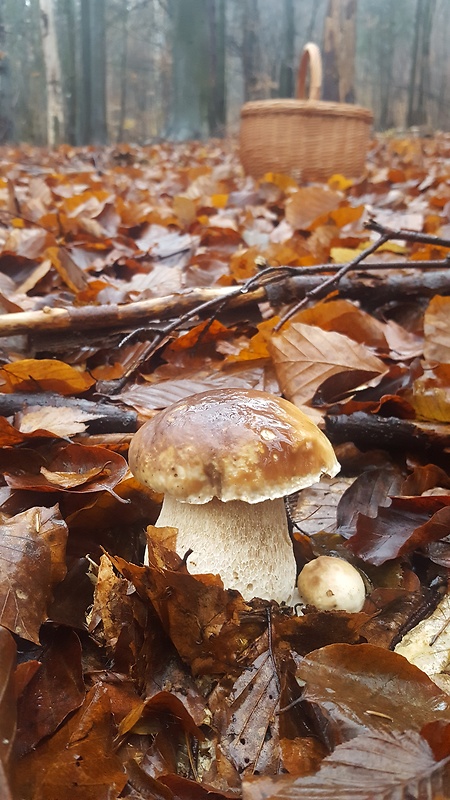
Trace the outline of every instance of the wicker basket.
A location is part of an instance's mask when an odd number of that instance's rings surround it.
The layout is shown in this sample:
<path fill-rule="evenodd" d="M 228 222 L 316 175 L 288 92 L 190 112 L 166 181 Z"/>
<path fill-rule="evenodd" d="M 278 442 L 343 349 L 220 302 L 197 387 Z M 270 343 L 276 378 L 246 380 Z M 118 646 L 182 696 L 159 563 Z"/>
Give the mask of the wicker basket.
<path fill-rule="evenodd" d="M 258 179 L 267 172 L 287 173 L 299 181 L 326 181 L 332 174 L 340 173 L 348 177 L 357 177 L 363 174 L 373 115 L 371 111 L 355 105 L 321 101 L 322 68 L 320 51 L 316 44 L 309 43 L 304 47 L 299 70 L 297 94 L 299 99 L 284 99 L 257 101 L 246 103 L 241 110 L 240 156 L 245 172 Z M 311 73 L 309 99 L 305 99 L 305 84 L 309 65 Z"/>

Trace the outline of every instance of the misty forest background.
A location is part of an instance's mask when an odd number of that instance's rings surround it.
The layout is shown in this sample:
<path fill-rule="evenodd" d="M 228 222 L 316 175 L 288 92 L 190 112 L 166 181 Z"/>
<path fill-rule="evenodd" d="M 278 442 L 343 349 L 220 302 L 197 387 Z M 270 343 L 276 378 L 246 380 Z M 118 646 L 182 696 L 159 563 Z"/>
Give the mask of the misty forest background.
<path fill-rule="evenodd" d="M 127 142 L 148 143 L 165 137 L 173 140 L 231 135 L 238 129 L 240 107 L 244 101 L 294 95 L 296 73 L 302 47 L 309 39 L 321 45 L 324 61 L 323 99 L 355 102 L 373 109 L 376 129 L 404 128 L 417 125 L 446 130 L 450 128 L 450 3 L 446 0 L 0 0 L 0 143 L 21 142 L 52 146 L 65 142 L 76 145 Z"/>

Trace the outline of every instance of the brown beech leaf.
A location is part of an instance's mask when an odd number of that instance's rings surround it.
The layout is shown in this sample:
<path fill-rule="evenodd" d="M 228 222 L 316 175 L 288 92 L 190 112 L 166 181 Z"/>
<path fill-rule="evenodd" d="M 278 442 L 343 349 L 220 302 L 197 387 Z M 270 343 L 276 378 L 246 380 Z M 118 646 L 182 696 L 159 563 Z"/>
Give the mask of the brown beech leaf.
<path fill-rule="evenodd" d="M 13 637 L 4 627 L 0 627 L 0 795 L 3 800 L 14 800 L 10 783 L 10 764 L 16 730 L 16 703 L 14 687 L 14 671 L 16 660 L 16 648 Z"/>
<path fill-rule="evenodd" d="M 319 217 L 337 208 L 340 204 L 343 197 L 339 194 L 321 186 L 309 186 L 302 187 L 291 195 L 286 201 L 285 212 L 286 219 L 293 228 L 298 230 L 307 228 Z"/>
<path fill-rule="evenodd" d="M 65 556 L 67 527 L 59 512 L 58 505 L 51 508 L 33 507 L 15 516 L 0 525 L 0 623 L 10 630 L 23 638 L 38 642 L 40 625 L 46 620 L 53 587 L 63 579 L 66 573 Z"/>
<path fill-rule="evenodd" d="M 279 724 L 277 713 L 279 709 L 280 683 L 273 655 L 269 649 L 256 658 L 253 664 L 238 677 L 226 701 L 232 716 L 221 740 L 221 746 L 224 753 L 240 773 L 277 773 L 281 765 L 280 757 Z"/>
<path fill-rule="evenodd" d="M 170 709 L 175 717 L 184 721 L 185 727 L 198 737 L 203 736 L 196 727 L 205 723 L 205 702 L 191 676 L 162 627 L 152 607 L 131 590 L 129 581 L 115 574 L 111 561 L 106 555 L 101 557 L 89 627 L 95 632 L 96 638 L 104 641 L 115 670 L 125 674 L 131 674 L 145 690 L 146 703 L 142 704 L 139 716 L 146 710 Z M 171 686 L 171 694 L 167 697 L 161 692 L 161 686 Z M 152 698 L 160 698 L 151 703 Z"/>
<path fill-rule="evenodd" d="M 360 343 L 375 348 L 384 349 L 388 347 L 384 331 L 386 326 L 374 317 L 347 300 L 339 299 L 319 302 L 297 314 L 294 321 L 317 326 L 324 330 L 341 333 Z"/>
<path fill-rule="evenodd" d="M 243 784 L 243 800 L 267 800 L 271 798 L 297 800 L 365 800 L 418 797 L 417 790 L 418 785 L 424 797 L 444 798 L 450 787 L 450 760 L 437 762 L 427 741 L 415 731 L 400 732 L 375 731 L 361 734 L 349 741 L 338 745 L 332 754 L 325 757 L 318 772 L 314 775 L 304 777 L 246 778 Z"/>
<path fill-rule="evenodd" d="M 375 519 L 359 513 L 356 523 L 356 532 L 348 541 L 348 546 L 356 555 L 372 564 L 377 565 L 411 552 L 431 542 L 440 540 L 450 534 L 450 505 L 439 509 L 430 517 L 421 507 L 421 498 L 392 498 L 392 504 L 387 508 L 380 508 Z M 442 506 L 441 497 L 434 498 L 423 498 L 427 507 L 433 500 Z"/>
<path fill-rule="evenodd" d="M 403 474 L 397 467 L 390 469 L 375 469 L 361 473 L 352 484 L 343 494 L 339 501 L 337 512 L 337 531 L 341 536 L 348 537 L 353 535 L 356 531 L 356 526 L 359 513 L 371 518 L 376 517 L 380 507 L 388 506 L 391 502 L 390 497 L 399 493 L 402 482 Z"/>
<path fill-rule="evenodd" d="M 41 635 L 44 644 L 43 651 L 39 654 L 40 666 L 25 688 L 19 699 L 18 708 L 18 727 L 15 751 L 16 757 L 21 756 L 33 749 L 43 738 L 54 733 L 63 720 L 73 711 L 81 705 L 85 696 L 81 659 L 81 645 L 78 637 L 73 631 L 64 628 L 54 629 L 44 627 Z M 54 693 L 56 684 L 59 692 Z"/>
<path fill-rule="evenodd" d="M 86 372 L 81 372 L 64 362 L 52 359 L 25 359 L 4 365 L 0 371 L 0 375 L 6 383 L 2 390 L 6 392 L 24 391 L 34 392 L 38 390 L 51 392 L 64 395 L 80 394 L 88 389 L 95 383 L 95 379 Z"/>
<path fill-rule="evenodd" d="M 89 693 L 80 709 L 51 737 L 40 744 L 37 748 L 16 763 L 16 782 L 20 795 L 30 800 L 56 800 L 70 796 L 71 800 L 115 800 L 119 795 L 127 780 L 119 757 L 114 753 L 113 741 L 116 731 L 111 712 L 110 698 L 106 686 L 98 683 Z"/>
<path fill-rule="evenodd" d="M 55 456 L 49 464 L 50 469 L 41 466 L 39 474 L 5 474 L 5 479 L 10 488 L 33 490 L 48 492 L 60 490 L 81 493 L 97 492 L 105 490 L 113 494 L 113 489 L 122 479 L 127 474 L 128 468 L 126 460 L 119 454 L 101 447 L 70 444 L 59 447 Z"/>
<path fill-rule="evenodd" d="M 333 644 L 310 653 L 300 663 L 297 669 L 297 676 L 306 683 L 304 698 L 318 706 L 327 719 L 329 731 L 333 736 L 336 744 L 368 730 L 396 731 L 409 730 L 420 730 L 425 723 L 440 719 L 450 719 L 450 698 L 431 681 L 426 674 L 396 653 L 371 644 Z"/>
<path fill-rule="evenodd" d="M 370 352 L 368 348 L 339 333 L 300 323 L 292 323 L 287 329 L 271 338 L 270 349 L 281 390 L 287 398 L 298 405 L 306 404 L 314 395 L 321 383 L 331 376 L 347 370 L 355 370 L 380 375 L 385 371 L 384 363 Z"/>
<path fill-rule="evenodd" d="M 141 597 L 148 598 L 152 603 L 165 629 L 182 659 L 189 664 L 194 675 L 199 673 L 220 674 L 236 670 L 243 653 L 251 641 L 257 639 L 266 626 L 266 616 L 253 610 L 236 591 L 224 590 L 220 578 L 212 575 L 198 576 L 190 575 L 181 559 L 149 536 L 149 567 L 137 567 L 117 557 L 112 559 L 114 565 L 124 577 L 133 583 Z"/>
<path fill-rule="evenodd" d="M 424 332 L 425 336 L 424 349 L 425 360 L 442 362 L 446 364 L 450 364 L 450 333 L 448 321 L 450 310 L 450 298 L 436 295 L 431 300 L 426 310 L 424 317 Z"/>

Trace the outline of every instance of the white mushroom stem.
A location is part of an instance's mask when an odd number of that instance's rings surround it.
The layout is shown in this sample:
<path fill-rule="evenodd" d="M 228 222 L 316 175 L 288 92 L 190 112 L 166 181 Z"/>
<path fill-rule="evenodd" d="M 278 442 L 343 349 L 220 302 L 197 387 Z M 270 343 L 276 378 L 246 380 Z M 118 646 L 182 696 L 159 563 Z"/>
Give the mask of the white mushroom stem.
<path fill-rule="evenodd" d="M 288 529 L 283 498 L 251 504 L 240 501 L 223 502 L 215 498 L 204 504 L 187 504 L 166 494 L 159 518 L 156 523 L 157 527 L 169 526 L 178 528 L 176 551 L 183 558 L 188 550 L 193 550 L 187 560 L 188 570 L 193 574 L 219 574 L 226 588 L 237 589 L 247 601 L 255 597 L 289 603 L 295 587 L 296 575 L 296 564 Z"/>

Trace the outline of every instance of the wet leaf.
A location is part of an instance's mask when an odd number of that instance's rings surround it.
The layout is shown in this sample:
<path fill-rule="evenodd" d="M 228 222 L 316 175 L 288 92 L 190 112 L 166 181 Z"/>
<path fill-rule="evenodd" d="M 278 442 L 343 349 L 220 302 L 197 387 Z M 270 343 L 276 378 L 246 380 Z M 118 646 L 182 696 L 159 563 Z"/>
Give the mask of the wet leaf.
<path fill-rule="evenodd" d="M 104 490 L 111 492 L 127 473 L 128 469 L 127 462 L 120 454 L 98 447 L 70 444 L 59 448 L 54 458 L 49 463 L 50 469 L 42 466 L 38 475 L 29 474 L 5 474 L 5 479 L 11 488 L 50 492 L 59 490 L 82 493 L 95 492 Z"/>
<path fill-rule="evenodd" d="M 16 659 L 16 647 L 13 638 L 7 629 L 0 626 L 0 794 L 3 800 L 13 800 L 12 786 L 10 782 L 11 760 L 16 730 L 16 701 L 14 687 L 14 671 Z"/>
<path fill-rule="evenodd" d="M 16 784 L 21 795 L 34 800 L 57 800 L 69 791 L 72 800 L 111 800 L 118 797 L 125 784 L 127 779 L 118 756 L 113 753 L 113 741 L 116 731 L 111 712 L 110 699 L 106 688 L 100 684 L 90 691 L 80 709 L 52 737 L 41 744 L 36 750 L 18 761 L 16 771 Z"/>
<path fill-rule="evenodd" d="M 23 638 L 38 643 L 40 625 L 46 620 L 54 586 L 62 580 L 66 572 L 65 554 L 67 527 L 60 515 L 58 506 L 52 508 L 34 507 L 13 517 L 0 525 L 0 621 L 2 625 Z"/>
<path fill-rule="evenodd" d="M 258 781 L 249 779 L 243 782 L 243 800 L 265 800 L 269 798 L 300 800 L 370 800 L 374 798 L 415 797 L 418 783 L 430 797 L 445 797 L 436 793 L 441 788 L 444 792 L 450 784 L 450 767 L 448 760 L 438 763 L 426 741 L 416 732 L 375 732 L 363 733 L 350 741 L 338 745 L 332 754 L 324 759 L 319 771 L 314 775 L 302 778 L 293 777 L 267 778 Z"/>
<path fill-rule="evenodd" d="M 397 654 L 371 644 L 333 644 L 309 654 L 301 662 L 297 670 L 298 677 L 306 682 L 304 698 L 318 706 L 327 719 L 336 744 L 368 730 L 391 731 L 420 730 L 423 724 L 439 719 L 448 719 L 450 715 L 450 700 L 447 694 L 439 689 L 422 671 Z"/>
<path fill-rule="evenodd" d="M 61 628 L 53 630 L 44 630 L 43 637 L 44 646 L 39 656 L 40 666 L 20 696 L 18 707 L 18 727 L 15 751 L 19 757 L 30 751 L 45 737 L 53 734 L 66 717 L 81 705 L 85 696 L 81 658 L 81 644 L 76 634 L 70 630 Z M 54 689 L 55 682 L 60 690 L 55 694 Z"/>
<path fill-rule="evenodd" d="M 393 499 L 392 504 L 387 508 L 380 508 L 375 519 L 359 513 L 356 524 L 356 533 L 348 540 L 348 546 L 355 554 L 372 564 L 379 565 L 404 554 L 411 553 L 416 549 L 431 542 L 440 540 L 450 534 L 450 506 L 438 509 L 432 516 L 420 510 L 420 506 L 411 499 L 408 507 L 398 499 Z"/>

